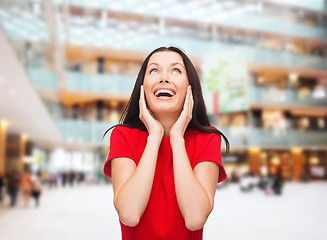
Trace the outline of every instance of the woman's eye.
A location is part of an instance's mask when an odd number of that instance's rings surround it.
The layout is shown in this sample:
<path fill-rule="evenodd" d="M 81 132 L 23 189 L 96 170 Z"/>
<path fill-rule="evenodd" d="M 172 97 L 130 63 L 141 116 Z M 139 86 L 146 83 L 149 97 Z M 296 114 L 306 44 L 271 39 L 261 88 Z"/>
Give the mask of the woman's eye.
<path fill-rule="evenodd" d="M 158 70 L 157 69 L 153 69 L 149 71 L 150 74 L 154 73 L 158 73 Z"/>
<path fill-rule="evenodd" d="M 181 72 L 178 68 L 174 68 L 176 69 L 173 69 L 173 73 L 181 73 Z"/>

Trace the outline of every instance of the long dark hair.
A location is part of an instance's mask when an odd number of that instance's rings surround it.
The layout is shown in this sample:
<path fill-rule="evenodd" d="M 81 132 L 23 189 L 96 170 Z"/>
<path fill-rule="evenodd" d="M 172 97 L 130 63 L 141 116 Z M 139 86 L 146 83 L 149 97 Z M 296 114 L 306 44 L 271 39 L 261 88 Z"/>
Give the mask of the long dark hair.
<path fill-rule="evenodd" d="M 223 133 L 216 129 L 208 128 L 210 125 L 206 110 L 206 108 L 203 97 L 199 78 L 197 72 L 195 68 L 190 60 L 184 52 L 178 48 L 174 47 L 160 47 L 151 52 L 146 58 L 143 63 L 140 70 L 135 83 L 131 96 L 127 105 L 123 112 L 118 124 L 115 125 L 108 129 L 104 134 L 104 136 L 113 128 L 119 126 L 123 126 L 140 130 L 147 131 L 145 126 L 139 117 L 139 110 L 140 88 L 143 83 L 146 70 L 149 60 L 152 55 L 157 52 L 168 51 L 172 51 L 178 53 L 182 57 L 186 70 L 188 79 L 192 89 L 194 104 L 192 115 L 192 118 L 187 128 L 188 129 L 194 129 L 202 132 L 215 133 L 221 135 L 224 139 L 226 146 L 226 155 L 229 155 L 230 146 L 229 142 L 227 138 Z"/>

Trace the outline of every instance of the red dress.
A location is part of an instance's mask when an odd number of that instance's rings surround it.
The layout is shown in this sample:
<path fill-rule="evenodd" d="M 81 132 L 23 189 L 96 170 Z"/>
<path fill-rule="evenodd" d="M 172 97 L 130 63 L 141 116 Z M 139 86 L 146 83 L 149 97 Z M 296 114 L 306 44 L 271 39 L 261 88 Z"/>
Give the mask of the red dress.
<path fill-rule="evenodd" d="M 202 240 L 203 228 L 196 231 L 191 231 L 187 229 L 178 205 L 175 190 L 174 181 L 172 153 L 169 136 L 164 136 L 160 145 L 153 184 L 148 204 L 137 226 L 133 227 L 129 227 L 120 222 L 123 240 Z M 131 159 L 138 165 L 145 148 L 147 140 L 148 132 L 124 127 L 116 127 L 112 132 L 110 139 L 110 150 L 108 158 L 104 166 L 104 172 L 106 176 L 111 177 L 111 160 L 119 157 L 123 157 Z M 187 130 L 184 136 L 185 144 L 187 153 L 190 163 L 193 169 L 198 163 L 205 161 L 216 162 L 219 166 L 219 178 L 218 182 L 225 180 L 227 176 L 221 161 L 221 151 L 220 149 L 221 139 L 220 135 L 200 132 L 196 130 Z"/>

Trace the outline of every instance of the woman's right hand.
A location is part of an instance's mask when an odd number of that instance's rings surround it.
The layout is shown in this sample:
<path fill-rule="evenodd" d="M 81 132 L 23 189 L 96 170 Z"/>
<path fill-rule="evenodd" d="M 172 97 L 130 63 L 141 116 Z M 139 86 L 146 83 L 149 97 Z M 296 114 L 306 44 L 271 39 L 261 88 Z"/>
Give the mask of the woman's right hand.
<path fill-rule="evenodd" d="M 139 109 L 139 117 L 140 119 L 146 127 L 150 136 L 155 136 L 160 138 L 161 139 L 163 137 L 164 133 L 164 129 L 162 125 L 159 121 L 155 119 L 152 112 L 147 108 L 146 103 L 143 84 L 142 86 L 141 84 L 140 92 Z"/>

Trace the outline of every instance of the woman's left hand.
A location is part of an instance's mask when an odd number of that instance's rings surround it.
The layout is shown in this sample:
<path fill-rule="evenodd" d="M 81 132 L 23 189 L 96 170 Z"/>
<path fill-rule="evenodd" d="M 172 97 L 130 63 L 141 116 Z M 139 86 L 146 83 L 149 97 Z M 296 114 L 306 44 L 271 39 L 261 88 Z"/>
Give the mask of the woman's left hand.
<path fill-rule="evenodd" d="M 173 138 L 183 138 L 187 127 L 192 118 L 193 106 L 194 104 L 192 92 L 191 85 L 189 85 L 187 91 L 187 92 L 184 103 L 183 109 L 178 119 L 174 124 L 170 130 L 170 137 L 171 141 Z"/>

